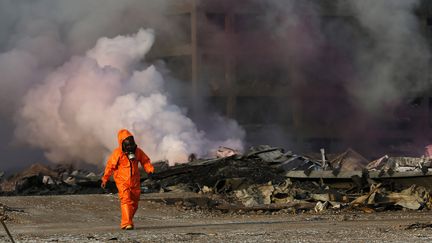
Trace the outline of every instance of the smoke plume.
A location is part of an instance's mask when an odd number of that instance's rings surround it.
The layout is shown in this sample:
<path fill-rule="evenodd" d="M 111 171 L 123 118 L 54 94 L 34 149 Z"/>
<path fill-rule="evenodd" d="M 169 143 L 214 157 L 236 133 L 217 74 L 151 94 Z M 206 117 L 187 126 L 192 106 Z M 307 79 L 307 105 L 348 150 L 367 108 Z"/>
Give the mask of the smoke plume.
<path fill-rule="evenodd" d="M 142 62 L 153 44 L 156 36 L 180 36 L 185 34 L 177 29 L 177 23 L 166 17 L 166 1 L 136 0 L 117 1 L 111 0 L 45 1 L 0 1 L 0 45 L 1 97 L 0 114 L 5 126 L 9 126 L 13 116 L 15 125 L 15 138 L 2 136 L 1 150 L 8 151 L 12 140 L 23 152 L 29 151 L 28 146 L 41 149 L 51 162 L 83 162 L 102 165 L 105 158 L 117 144 L 116 133 L 121 128 L 131 129 L 139 145 L 148 153 L 152 160 L 168 159 L 171 163 L 187 161 L 187 157 L 191 152 L 203 157 L 218 146 L 227 146 L 241 149 L 244 132 L 233 120 L 221 119 L 218 127 L 224 135 L 215 140 L 207 137 L 205 131 L 198 129 L 194 122 L 186 116 L 187 110 L 173 104 L 166 88 L 175 89 L 177 80 L 170 78 L 170 83 L 166 83 L 156 67 Z M 149 29 L 139 29 L 148 26 L 157 29 L 157 33 Z M 27 163 L 35 162 L 33 157 L 28 157 Z"/>
<path fill-rule="evenodd" d="M 28 92 L 24 99 L 24 105 L 18 116 L 17 136 L 31 145 L 45 149 L 47 158 L 53 161 L 85 161 L 89 163 L 100 163 L 102 157 L 116 146 L 115 132 L 124 127 L 130 129 L 135 136 L 137 141 L 153 160 L 168 160 L 172 163 L 177 162 L 186 162 L 189 154 L 194 153 L 200 156 L 205 156 L 209 149 L 215 149 L 219 145 L 242 149 L 242 137 L 232 137 L 224 141 L 210 141 L 206 139 L 204 131 L 199 131 L 193 122 L 187 118 L 180 108 L 170 103 L 164 91 L 164 79 L 152 64 L 141 70 L 137 68 L 140 61 L 150 49 L 154 41 L 154 31 L 141 29 L 138 33 L 128 36 L 119 36 L 112 38 L 100 38 L 93 49 L 89 50 L 85 56 L 76 56 L 48 75 L 42 83 Z"/>

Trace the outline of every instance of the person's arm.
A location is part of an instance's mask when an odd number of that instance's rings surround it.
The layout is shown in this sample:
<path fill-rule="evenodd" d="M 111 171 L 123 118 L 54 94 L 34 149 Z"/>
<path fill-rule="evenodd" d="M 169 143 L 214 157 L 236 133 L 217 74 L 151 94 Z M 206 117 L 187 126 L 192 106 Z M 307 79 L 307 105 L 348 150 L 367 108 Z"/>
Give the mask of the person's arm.
<path fill-rule="evenodd" d="M 154 169 L 153 165 L 152 165 L 149 157 L 140 149 L 138 149 L 139 153 L 139 160 L 141 164 L 142 167 L 144 168 L 145 172 L 149 174 L 154 173 Z"/>
<path fill-rule="evenodd" d="M 113 152 L 108 160 L 106 165 L 104 174 L 102 178 L 102 183 L 101 185 L 104 189 L 107 182 L 113 173 L 115 169 L 117 166 L 118 160 L 120 155 L 118 154 L 117 150 L 113 150 L 115 151 Z"/>

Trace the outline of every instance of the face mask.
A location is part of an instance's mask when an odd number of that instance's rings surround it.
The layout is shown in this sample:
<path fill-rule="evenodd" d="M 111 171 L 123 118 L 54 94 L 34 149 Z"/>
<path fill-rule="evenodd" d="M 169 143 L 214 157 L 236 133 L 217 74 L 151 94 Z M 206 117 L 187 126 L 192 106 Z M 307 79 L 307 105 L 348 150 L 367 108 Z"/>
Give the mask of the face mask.
<path fill-rule="evenodd" d="M 133 136 L 130 136 L 123 140 L 122 145 L 122 149 L 123 151 L 127 156 L 129 160 L 133 160 L 136 158 L 135 153 L 137 146 L 134 140 Z"/>

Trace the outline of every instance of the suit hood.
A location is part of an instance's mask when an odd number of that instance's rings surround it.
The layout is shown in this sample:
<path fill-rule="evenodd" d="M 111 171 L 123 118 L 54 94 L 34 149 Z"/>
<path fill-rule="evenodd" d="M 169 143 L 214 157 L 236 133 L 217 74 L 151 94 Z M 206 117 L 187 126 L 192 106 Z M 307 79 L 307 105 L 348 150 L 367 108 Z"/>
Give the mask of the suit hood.
<path fill-rule="evenodd" d="M 121 129 L 120 131 L 119 129 L 118 136 L 118 141 L 120 149 L 122 147 L 122 143 L 127 137 L 132 136 L 133 136 L 131 132 L 130 132 L 126 129 Z"/>

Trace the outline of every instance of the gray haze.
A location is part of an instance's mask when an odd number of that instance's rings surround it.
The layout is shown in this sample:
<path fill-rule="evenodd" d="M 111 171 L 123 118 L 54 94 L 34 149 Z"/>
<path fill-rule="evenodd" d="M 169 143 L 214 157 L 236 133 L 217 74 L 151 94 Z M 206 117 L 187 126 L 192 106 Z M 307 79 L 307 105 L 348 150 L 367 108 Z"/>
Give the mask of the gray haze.
<path fill-rule="evenodd" d="M 282 93 L 281 97 L 265 97 L 255 98 L 255 110 L 251 108 L 252 98 L 243 103 L 237 102 L 238 118 L 240 122 L 249 123 L 256 120 L 268 126 L 248 129 L 247 138 L 255 143 L 270 143 L 277 146 L 308 151 L 330 146 L 328 140 L 333 138 L 338 140 L 340 150 L 351 146 L 365 153 L 387 153 L 387 144 L 395 148 L 399 142 L 398 137 L 414 138 L 404 150 L 412 154 L 418 154 L 429 141 L 422 128 L 428 120 L 409 117 L 418 104 L 410 105 L 416 96 L 423 96 L 430 91 L 429 71 L 430 47 L 425 37 L 428 31 L 425 19 L 421 17 L 420 0 L 343 0 L 339 1 L 275 0 L 221 1 L 204 1 L 211 12 L 215 5 L 222 6 L 223 11 L 236 13 L 239 22 L 233 28 L 243 34 L 236 36 L 229 34 L 215 36 L 210 42 L 221 43 L 227 55 L 234 53 L 242 71 L 236 74 L 239 82 L 257 83 L 258 89 L 265 88 L 262 81 L 266 81 L 267 85 L 277 87 L 272 92 Z M 308 147 L 300 138 L 305 137 L 317 140 L 316 146 Z M 319 135 L 314 138 L 313 132 L 316 127 L 327 138 L 320 140 Z M 393 131 L 395 139 L 383 141 L 386 145 L 380 145 L 382 139 Z M 208 28 L 219 29 L 224 27 L 217 22 Z M 404 132 L 399 126 L 408 126 L 412 128 Z M 249 12 L 256 13 L 256 18 L 248 17 Z M 242 26 L 242 20 L 246 29 L 236 29 L 238 25 Z M 421 110 L 427 101 L 423 99 Z M 287 129 L 290 123 L 294 129 Z"/>
<path fill-rule="evenodd" d="M 415 8 L 419 6 L 419 0 L 367 0 L 359 1 L 351 0 L 349 6 L 357 18 L 364 32 L 369 38 L 366 42 L 353 47 L 357 49 L 356 64 L 358 71 L 356 78 L 347 84 L 348 89 L 353 95 L 357 102 L 365 109 L 379 111 L 383 105 L 399 101 L 407 95 L 416 94 L 431 86 L 427 81 L 430 56 L 430 48 L 421 32 L 421 28 L 418 17 L 414 15 Z"/>

